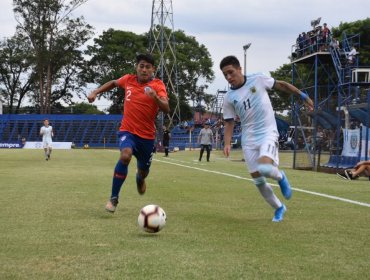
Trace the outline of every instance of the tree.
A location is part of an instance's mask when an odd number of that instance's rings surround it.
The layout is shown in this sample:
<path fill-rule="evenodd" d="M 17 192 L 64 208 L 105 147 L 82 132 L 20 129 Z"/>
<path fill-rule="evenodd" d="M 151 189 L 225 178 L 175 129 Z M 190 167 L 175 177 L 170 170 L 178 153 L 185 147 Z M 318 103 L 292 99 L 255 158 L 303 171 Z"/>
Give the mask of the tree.
<path fill-rule="evenodd" d="M 146 52 L 148 43 L 148 34 L 138 35 L 131 32 L 121 31 L 109 29 L 96 39 L 93 46 L 88 46 L 87 51 L 84 53 L 90 57 L 88 64 L 90 71 L 86 71 L 87 73 L 86 80 L 91 83 L 102 84 L 110 80 L 118 78 L 125 74 L 135 72 L 136 56 L 137 52 Z M 181 117 L 185 119 L 191 118 L 192 114 L 189 102 L 195 98 L 199 92 L 199 87 L 207 88 L 209 83 L 214 79 L 214 74 L 212 68 L 212 61 L 209 53 L 205 46 L 198 43 L 194 37 L 185 35 L 184 31 L 176 31 L 174 34 L 176 42 L 176 55 L 178 71 L 178 80 Z M 109 110 L 110 113 L 122 113 L 123 93 L 121 89 L 115 89 L 114 92 L 121 92 L 121 94 L 105 94 L 105 97 L 113 101 L 113 103 Z M 172 110 L 175 106 L 176 99 L 170 97 L 170 106 Z M 202 99 L 207 101 L 207 94 L 202 90 Z M 157 55 L 158 54 L 154 54 L 156 61 L 159 61 Z M 169 65 L 174 61 L 168 61 Z"/>
<path fill-rule="evenodd" d="M 9 109 L 8 113 L 18 113 L 22 102 L 24 98 L 32 89 L 34 76 L 32 71 L 33 59 L 29 45 L 29 40 L 21 34 L 17 33 L 12 38 L 4 40 L 4 42 L 0 43 L 0 91 L 5 103 Z"/>
<path fill-rule="evenodd" d="M 75 114 L 103 114 L 105 113 L 99 110 L 98 110 L 97 106 L 91 104 L 85 103 L 77 103 L 70 107 L 72 113 Z"/>
<path fill-rule="evenodd" d="M 211 103 L 211 95 L 206 93 L 209 83 L 213 81 L 214 77 L 214 73 L 212 69 L 213 63 L 209 52 L 205 45 L 199 43 L 195 37 L 186 35 L 184 31 L 178 30 L 173 32 L 175 42 L 176 52 L 177 81 L 178 85 L 178 99 L 180 106 L 181 119 L 187 120 L 192 118 L 194 113 L 189 105 L 197 103 L 197 108 L 192 108 L 204 112 L 204 107 L 209 107 Z M 170 105 L 172 109 L 176 107 L 177 99 L 170 95 Z M 174 63 L 174 61 L 168 61 L 167 64 L 169 69 Z M 165 27 L 165 32 L 170 33 L 169 29 Z M 168 83 L 165 79 L 164 83 Z M 168 48 L 166 51 L 170 51 Z M 168 54 L 167 57 L 171 57 Z M 204 103 L 205 106 L 201 105 Z"/>
<path fill-rule="evenodd" d="M 278 94 L 274 91 L 272 91 L 270 95 L 271 102 L 273 107 L 275 111 L 281 111 L 281 112 L 290 108 L 291 100 L 291 96 L 287 94 Z M 284 64 L 284 65 L 280 67 L 276 70 L 270 72 L 271 76 L 278 80 L 287 81 L 285 82 L 291 83 L 292 70 L 292 66 L 289 64 Z M 299 89 L 301 84 L 300 81 L 296 81 L 295 84 Z"/>
<path fill-rule="evenodd" d="M 136 34 L 131 32 L 109 29 L 103 32 L 99 37 L 94 39 L 94 45 L 88 46 L 84 54 L 90 57 L 90 59 L 87 63 L 87 67 L 85 73 L 86 82 L 98 84 L 100 85 L 134 71 L 136 62 L 136 53 L 146 52 L 146 48 L 147 40 L 145 36 Z M 124 91 L 123 90 L 117 88 L 112 91 L 116 94 L 105 93 L 100 95 L 112 101 L 113 102 L 112 106 L 108 109 L 109 113 L 118 114 L 122 113 Z"/>
<path fill-rule="evenodd" d="M 51 108 L 52 102 L 62 97 L 68 99 L 71 93 L 70 89 L 72 82 L 72 77 L 77 74 L 80 65 L 76 62 L 81 60 L 82 56 L 78 48 L 82 46 L 92 35 L 92 26 L 85 24 L 83 17 L 71 19 L 70 14 L 88 0 L 71 0 L 67 3 L 63 0 L 13 0 L 14 10 L 15 16 L 18 23 L 17 28 L 18 32 L 23 34 L 29 38 L 32 48 L 32 52 L 35 58 L 35 89 L 34 101 L 39 104 L 41 113 L 51 113 Z M 53 86 L 62 80 L 64 78 L 64 85 L 55 89 L 56 97 L 52 96 L 53 90 Z M 75 78 L 74 82 L 82 82 L 82 80 Z"/>
<path fill-rule="evenodd" d="M 348 23 L 341 23 L 338 28 L 332 27 L 332 35 L 341 42 L 347 37 L 359 34 L 360 49 L 356 46 L 360 53 L 360 65 L 370 65 L 370 18 Z M 338 80 L 337 74 L 331 61 L 326 65 L 318 64 L 318 73 L 325 73 L 325 75 L 318 75 L 317 80 L 317 94 L 318 100 L 322 100 L 328 96 L 328 84 Z M 295 64 L 295 76 L 294 85 L 299 88 L 313 95 L 314 88 L 312 87 L 315 83 L 312 67 L 310 64 Z M 288 82 L 292 82 L 292 66 L 289 64 L 285 64 L 274 71 L 270 72 L 273 77 L 280 80 L 284 80 Z M 289 107 L 290 98 L 285 95 L 277 95 L 273 93 L 270 96 L 274 109 L 280 111 Z M 336 96 L 334 94 L 326 105 L 328 109 L 335 111 L 337 104 Z"/>
<path fill-rule="evenodd" d="M 342 23 L 336 28 L 332 28 L 332 32 L 334 37 L 341 39 L 343 39 L 343 34 L 346 33 L 346 35 L 352 35 L 359 34 L 360 36 L 361 49 L 358 49 L 360 53 L 360 63 L 363 65 L 370 65 L 370 17 L 365 19 L 347 23 L 347 22 Z"/>

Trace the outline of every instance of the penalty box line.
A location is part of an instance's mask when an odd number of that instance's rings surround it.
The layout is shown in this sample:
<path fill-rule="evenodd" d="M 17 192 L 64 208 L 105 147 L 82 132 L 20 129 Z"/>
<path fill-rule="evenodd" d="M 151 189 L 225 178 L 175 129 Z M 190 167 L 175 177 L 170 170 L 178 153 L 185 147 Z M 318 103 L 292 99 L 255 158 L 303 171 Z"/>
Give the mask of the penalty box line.
<path fill-rule="evenodd" d="M 252 179 L 248 178 L 223 172 L 216 171 L 212 170 L 208 170 L 203 168 L 191 166 L 186 165 L 173 162 L 156 159 L 153 159 L 153 161 L 164 163 L 187 168 L 201 171 L 230 177 L 237 179 L 249 181 L 253 181 Z M 344 198 L 339 197 L 325 194 L 317 192 L 309 191 L 303 189 L 295 188 L 291 188 L 295 191 L 296 191 L 313 195 L 327 198 L 344 202 L 348 203 L 362 206 L 370 208 L 370 204 L 368 203 L 361 202 Z M 276 187 L 278 187 L 278 185 L 276 184 L 270 184 Z"/>

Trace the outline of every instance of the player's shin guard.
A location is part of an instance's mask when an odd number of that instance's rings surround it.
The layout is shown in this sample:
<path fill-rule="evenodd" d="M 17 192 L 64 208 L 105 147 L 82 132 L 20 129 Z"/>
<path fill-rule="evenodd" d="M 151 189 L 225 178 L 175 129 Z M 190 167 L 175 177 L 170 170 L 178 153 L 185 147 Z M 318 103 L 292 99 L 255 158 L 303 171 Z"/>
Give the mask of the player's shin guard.
<path fill-rule="evenodd" d="M 282 205 L 281 201 L 277 198 L 272 189 L 270 185 L 267 183 L 265 178 L 261 176 L 262 177 L 254 178 L 253 177 L 254 182 L 258 189 L 261 194 L 267 203 L 268 203 L 275 209 L 277 209 L 282 206 Z"/>
<path fill-rule="evenodd" d="M 277 167 L 272 165 L 273 164 L 259 164 L 258 167 L 258 171 L 262 176 L 273 179 L 277 181 L 281 180 L 282 179 L 282 175 L 278 168 Z"/>
<path fill-rule="evenodd" d="M 112 191 L 111 198 L 115 197 L 118 198 L 120 190 L 126 178 L 128 171 L 128 165 L 123 164 L 120 159 L 116 164 L 113 176 L 112 187 Z"/>

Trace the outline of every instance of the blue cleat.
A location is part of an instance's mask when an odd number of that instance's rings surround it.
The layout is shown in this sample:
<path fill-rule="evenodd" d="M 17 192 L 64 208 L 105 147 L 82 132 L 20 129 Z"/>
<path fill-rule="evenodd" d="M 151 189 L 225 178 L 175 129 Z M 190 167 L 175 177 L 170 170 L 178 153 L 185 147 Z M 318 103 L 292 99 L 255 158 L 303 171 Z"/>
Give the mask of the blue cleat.
<path fill-rule="evenodd" d="M 279 181 L 278 182 L 282 193 L 285 198 L 289 200 L 291 198 L 292 194 L 292 190 L 288 180 L 284 172 L 285 171 L 281 171 L 282 176 L 283 176 L 281 180 Z"/>
<path fill-rule="evenodd" d="M 284 215 L 287 210 L 286 206 L 283 203 L 282 206 L 279 208 L 275 210 L 275 212 L 274 216 L 272 220 L 274 222 L 281 222 L 283 220 L 284 216 Z"/>

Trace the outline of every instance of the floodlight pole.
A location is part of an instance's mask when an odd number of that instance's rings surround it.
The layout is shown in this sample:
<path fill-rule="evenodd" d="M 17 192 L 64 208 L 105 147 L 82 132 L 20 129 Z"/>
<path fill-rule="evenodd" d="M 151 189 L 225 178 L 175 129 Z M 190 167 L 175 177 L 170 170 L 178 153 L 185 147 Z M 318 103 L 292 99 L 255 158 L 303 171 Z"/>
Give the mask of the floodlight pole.
<path fill-rule="evenodd" d="M 246 68 L 247 52 L 248 49 L 251 45 L 251 43 L 249 43 L 243 46 L 244 54 L 244 75 L 246 76 L 247 73 Z"/>

